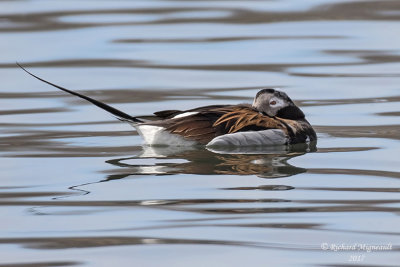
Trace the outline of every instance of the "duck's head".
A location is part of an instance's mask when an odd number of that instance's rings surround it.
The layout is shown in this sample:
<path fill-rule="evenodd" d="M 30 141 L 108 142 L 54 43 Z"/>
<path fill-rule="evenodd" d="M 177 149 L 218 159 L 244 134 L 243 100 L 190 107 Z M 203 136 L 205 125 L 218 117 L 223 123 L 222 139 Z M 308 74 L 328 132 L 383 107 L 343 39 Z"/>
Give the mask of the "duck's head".
<path fill-rule="evenodd" d="M 296 120 L 305 118 L 304 114 L 293 102 L 284 92 L 273 89 L 263 89 L 259 91 L 254 99 L 252 106 L 253 108 L 262 113 L 271 117 L 278 117 L 286 119 Z"/>

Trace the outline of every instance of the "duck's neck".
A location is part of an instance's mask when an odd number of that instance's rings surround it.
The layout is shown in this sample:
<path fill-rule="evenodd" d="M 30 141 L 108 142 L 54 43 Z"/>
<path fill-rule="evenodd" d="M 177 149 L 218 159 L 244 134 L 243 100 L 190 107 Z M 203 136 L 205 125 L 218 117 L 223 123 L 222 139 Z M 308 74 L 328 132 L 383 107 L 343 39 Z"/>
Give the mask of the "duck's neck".
<path fill-rule="evenodd" d="M 296 106 L 295 105 L 291 105 L 286 107 L 285 107 L 278 111 L 277 115 L 275 116 L 285 119 L 296 120 L 300 120 L 305 118 L 305 116 L 303 112 Z"/>

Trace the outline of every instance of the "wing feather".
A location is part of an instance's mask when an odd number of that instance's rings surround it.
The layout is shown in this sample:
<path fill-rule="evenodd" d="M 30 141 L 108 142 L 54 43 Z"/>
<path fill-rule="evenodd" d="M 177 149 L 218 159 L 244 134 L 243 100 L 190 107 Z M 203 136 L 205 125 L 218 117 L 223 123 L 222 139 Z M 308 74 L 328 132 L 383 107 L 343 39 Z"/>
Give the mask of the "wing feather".
<path fill-rule="evenodd" d="M 221 135 L 234 133 L 242 131 L 255 130 L 280 129 L 287 133 L 285 125 L 277 119 L 262 114 L 247 105 L 234 105 L 230 106 L 211 106 L 198 108 L 199 113 L 179 118 L 172 118 L 150 123 L 153 125 L 158 125 L 163 127 L 171 133 L 180 135 L 185 138 L 197 141 L 203 144 L 206 144 L 216 137 Z M 165 112 L 163 115 L 168 115 L 169 112 Z M 174 112 L 170 110 L 170 114 Z"/>

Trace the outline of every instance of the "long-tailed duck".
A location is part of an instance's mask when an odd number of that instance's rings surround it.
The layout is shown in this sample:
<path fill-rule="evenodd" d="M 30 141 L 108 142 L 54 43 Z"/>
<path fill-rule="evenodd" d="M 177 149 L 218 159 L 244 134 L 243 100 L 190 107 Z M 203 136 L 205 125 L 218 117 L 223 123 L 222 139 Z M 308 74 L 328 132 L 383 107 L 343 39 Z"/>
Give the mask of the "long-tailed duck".
<path fill-rule="evenodd" d="M 39 80 L 66 92 L 84 99 L 114 115 L 120 120 L 131 124 L 143 138 L 145 143 L 149 145 L 165 145 L 180 146 L 195 145 L 218 146 L 248 146 L 271 145 L 287 145 L 312 142 L 317 140 L 315 131 L 306 119 L 304 114 L 284 92 L 273 89 L 261 89 L 256 95 L 252 104 L 226 105 L 213 105 L 200 107 L 188 110 L 167 110 L 155 112 L 155 120 L 146 120 L 131 116 L 106 104 L 86 96 L 62 87 L 45 80 L 31 73 L 17 63 L 19 67 L 32 76 Z"/>

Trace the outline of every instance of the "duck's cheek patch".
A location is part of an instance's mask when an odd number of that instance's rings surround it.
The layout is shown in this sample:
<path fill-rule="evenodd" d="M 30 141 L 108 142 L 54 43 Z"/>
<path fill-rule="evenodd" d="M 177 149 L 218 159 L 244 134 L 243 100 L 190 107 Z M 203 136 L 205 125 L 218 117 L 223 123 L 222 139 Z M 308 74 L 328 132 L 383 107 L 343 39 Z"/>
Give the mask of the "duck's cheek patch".
<path fill-rule="evenodd" d="M 285 107 L 287 105 L 286 102 L 279 98 L 276 98 L 274 97 L 270 99 L 269 104 L 271 108 L 275 110 L 279 110 L 281 108 Z"/>

